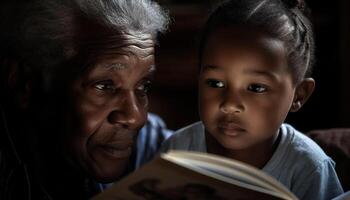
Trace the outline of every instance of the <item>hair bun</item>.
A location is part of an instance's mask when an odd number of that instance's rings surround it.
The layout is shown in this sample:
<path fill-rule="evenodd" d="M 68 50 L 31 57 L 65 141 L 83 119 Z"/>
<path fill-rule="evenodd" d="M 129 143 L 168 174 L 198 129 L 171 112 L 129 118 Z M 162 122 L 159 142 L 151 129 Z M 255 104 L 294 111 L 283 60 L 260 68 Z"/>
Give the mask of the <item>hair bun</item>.
<path fill-rule="evenodd" d="M 304 0 L 281 0 L 285 6 L 289 9 L 298 9 L 302 11 L 305 11 L 305 7 L 306 7 Z"/>

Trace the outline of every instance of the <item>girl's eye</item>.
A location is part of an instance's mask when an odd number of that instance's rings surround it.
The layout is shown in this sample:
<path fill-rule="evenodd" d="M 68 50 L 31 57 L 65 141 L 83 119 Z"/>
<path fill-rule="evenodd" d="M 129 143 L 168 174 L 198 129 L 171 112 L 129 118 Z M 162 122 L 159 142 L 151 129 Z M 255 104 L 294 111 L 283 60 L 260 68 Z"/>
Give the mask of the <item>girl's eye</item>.
<path fill-rule="evenodd" d="M 117 88 L 114 85 L 113 81 L 109 80 L 105 81 L 100 81 L 96 83 L 95 83 L 94 87 L 99 90 L 104 91 L 109 90 L 113 91 Z"/>
<path fill-rule="evenodd" d="M 267 91 L 267 87 L 261 84 L 252 84 L 248 86 L 248 90 L 252 92 L 258 93 L 262 93 Z"/>
<path fill-rule="evenodd" d="M 216 88 L 224 88 L 225 86 L 224 82 L 217 80 L 212 79 L 208 79 L 207 81 L 206 79 L 206 83 L 209 87 Z"/>
<path fill-rule="evenodd" d="M 137 91 L 141 92 L 143 95 L 146 95 L 149 91 L 151 89 L 151 85 L 152 85 L 151 81 L 147 81 L 145 82 L 138 87 L 137 86 Z"/>

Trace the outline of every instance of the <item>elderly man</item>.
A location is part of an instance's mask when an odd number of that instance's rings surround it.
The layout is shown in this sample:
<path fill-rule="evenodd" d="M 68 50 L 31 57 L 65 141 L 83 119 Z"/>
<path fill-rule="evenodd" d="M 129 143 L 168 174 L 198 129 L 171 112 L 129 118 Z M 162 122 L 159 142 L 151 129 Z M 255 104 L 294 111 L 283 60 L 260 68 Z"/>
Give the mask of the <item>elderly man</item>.
<path fill-rule="evenodd" d="M 26 1 L 1 2 L 1 33 L 0 56 L 1 76 L 0 187 L 0 199 L 85 199 L 93 195 L 97 186 L 94 182 L 111 182 L 116 180 L 133 167 L 129 164 L 135 160 L 135 139 L 140 129 L 146 122 L 148 101 L 147 94 L 155 68 L 154 61 L 154 47 L 157 33 L 164 31 L 167 23 L 167 16 L 156 3 L 145 0 L 28 0 Z M 138 157 L 138 162 L 142 164 L 142 159 Z"/>

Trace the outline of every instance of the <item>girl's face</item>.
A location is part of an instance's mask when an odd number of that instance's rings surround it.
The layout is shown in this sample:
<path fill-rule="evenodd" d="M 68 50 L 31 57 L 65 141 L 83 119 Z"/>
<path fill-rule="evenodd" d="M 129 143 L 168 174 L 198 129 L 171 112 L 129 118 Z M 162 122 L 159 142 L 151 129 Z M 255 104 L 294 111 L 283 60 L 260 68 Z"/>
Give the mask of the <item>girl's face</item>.
<path fill-rule="evenodd" d="M 265 144 L 274 140 L 280 126 L 285 119 L 291 107 L 293 100 L 295 91 L 295 87 L 292 80 L 292 76 L 287 67 L 287 62 L 283 44 L 282 42 L 257 31 L 237 28 L 226 28 L 225 30 L 219 29 L 211 34 L 208 39 L 203 54 L 199 83 L 200 116 L 205 126 L 207 134 L 209 133 L 222 146 L 227 149 L 234 150 L 241 150 Z"/>

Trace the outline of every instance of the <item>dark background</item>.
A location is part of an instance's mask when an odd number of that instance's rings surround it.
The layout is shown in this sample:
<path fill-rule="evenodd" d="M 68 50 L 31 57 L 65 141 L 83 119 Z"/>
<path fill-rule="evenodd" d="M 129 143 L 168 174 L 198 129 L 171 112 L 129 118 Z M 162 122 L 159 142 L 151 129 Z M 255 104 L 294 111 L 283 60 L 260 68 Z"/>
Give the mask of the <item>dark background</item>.
<path fill-rule="evenodd" d="M 197 59 L 197 48 L 199 32 L 209 13 L 218 0 L 158 0 L 159 3 L 169 11 L 172 21 L 169 32 L 160 37 L 160 45 L 157 50 L 156 61 L 157 71 L 153 88 L 150 94 L 150 111 L 159 114 L 165 121 L 170 129 L 177 129 L 189 124 L 198 120 L 197 86 L 197 74 L 198 70 Z M 338 127 L 350 127 L 350 58 L 349 26 L 350 22 L 350 6 L 348 0 L 334 0 L 330 1 L 306 0 L 312 11 L 311 20 L 313 24 L 316 44 L 316 61 L 313 76 L 316 82 L 316 88 L 312 96 L 302 109 L 296 113 L 291 113 L 286 121 L 302 131 L 308 131 L 314 129 L 322 129 Z"/>

